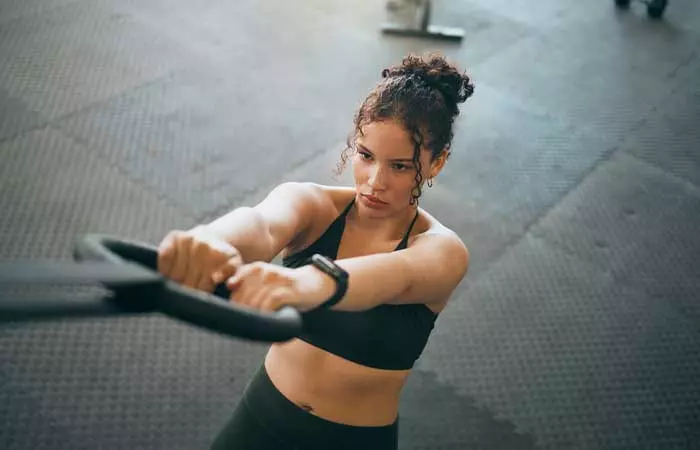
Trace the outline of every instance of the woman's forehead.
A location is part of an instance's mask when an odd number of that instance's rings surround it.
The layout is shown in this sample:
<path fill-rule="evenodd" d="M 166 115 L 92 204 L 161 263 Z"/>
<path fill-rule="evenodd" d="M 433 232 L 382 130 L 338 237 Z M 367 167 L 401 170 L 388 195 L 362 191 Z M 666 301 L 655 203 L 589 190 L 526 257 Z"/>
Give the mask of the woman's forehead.
<path fill-rule="evenodd" d="M 358 138 L 358 144 L 362 145 L 366 150 L 384 157 L 393 158 L 406 158 L 411 159 L 413 155 L 414 145 L 405 129 L 395 122 L 374 122 L 363 126 L 362 132 Z"/>

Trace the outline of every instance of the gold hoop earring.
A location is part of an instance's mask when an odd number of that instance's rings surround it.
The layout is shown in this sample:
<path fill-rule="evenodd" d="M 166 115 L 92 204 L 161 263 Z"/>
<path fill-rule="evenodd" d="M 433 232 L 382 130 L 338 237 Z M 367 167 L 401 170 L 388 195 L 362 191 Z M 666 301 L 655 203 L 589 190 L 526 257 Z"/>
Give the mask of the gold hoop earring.
<path fill-rule="evenodd" d="M 433 179 L 432 177 L 428 179 L 427 182 L 428 187 L 432 187 L 433 185 Z"/>

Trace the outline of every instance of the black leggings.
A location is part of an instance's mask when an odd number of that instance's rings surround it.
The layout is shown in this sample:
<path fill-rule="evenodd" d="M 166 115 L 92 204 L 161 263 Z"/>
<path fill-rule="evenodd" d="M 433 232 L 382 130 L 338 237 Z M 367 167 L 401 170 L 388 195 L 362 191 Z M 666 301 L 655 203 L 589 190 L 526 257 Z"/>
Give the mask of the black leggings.
<path fill-rule="evenodd" d="M 352 426 L 329 421 L 309 413 L 296 405 L 279 392 L 269 378 L 263 364 L 246 388 L 243 397 L 232 415 L 211 446 L 211 450 L 272 450 L 359 449 L 394 450 L 398 449 L 398 419 L 393 425 L 370 427 Z"/>

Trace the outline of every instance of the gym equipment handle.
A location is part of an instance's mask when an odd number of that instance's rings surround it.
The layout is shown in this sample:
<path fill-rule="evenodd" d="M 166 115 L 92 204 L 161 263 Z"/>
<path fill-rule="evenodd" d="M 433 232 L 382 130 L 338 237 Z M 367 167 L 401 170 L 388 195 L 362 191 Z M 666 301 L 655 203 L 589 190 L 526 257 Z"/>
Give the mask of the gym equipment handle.
<path fill-rule="evenodd" d="M 161 276 L 157 271 L 157 248 L 144 243 L 102 234 L 89 234 L 75 244 L 73 257 L 77 262 L 24 262 L 0 266 L 0 282 L 66 284 L 91 281 L 99 283 L 111 292 L 112 296 L 94 299 L 43 298 L 24 297 L 22 301 L 1 299 L 0 304 L 0 322 L 7 321 L 48 319 L 55 317 L 138 314 L 157 311 L 191 324 L 234 337 L 267 342 L 282 342 L 296 337 L 302 329 L 302 318 L 300 312 L 288 306 L 272 313 L 263 312 L 228 301 L 230 293 L 224 285 L 218 285 L 213 295 L 187 287 Z"/>

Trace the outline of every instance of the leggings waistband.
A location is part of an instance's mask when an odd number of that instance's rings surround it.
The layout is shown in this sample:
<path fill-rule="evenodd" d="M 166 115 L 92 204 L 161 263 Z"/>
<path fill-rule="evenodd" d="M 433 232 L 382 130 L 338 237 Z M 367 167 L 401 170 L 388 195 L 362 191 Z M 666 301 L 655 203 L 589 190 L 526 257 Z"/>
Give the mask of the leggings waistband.
<path fill-rule="evenodd" d="M 250 411 L 267 427 L 275 431 L 282 439 L 289 439 L 304 445 L 308 442 L 316 446 L 328 448 L 364 448 L 391 449 L 397 448 L 398 433 L 398 420 L 390 425 L 372 427 L 348 425 L 330 421 L 309 413 L 295 404 L 287 398 L 275 387 L 262 364 L 247 386 L 243 399 Z"/>

